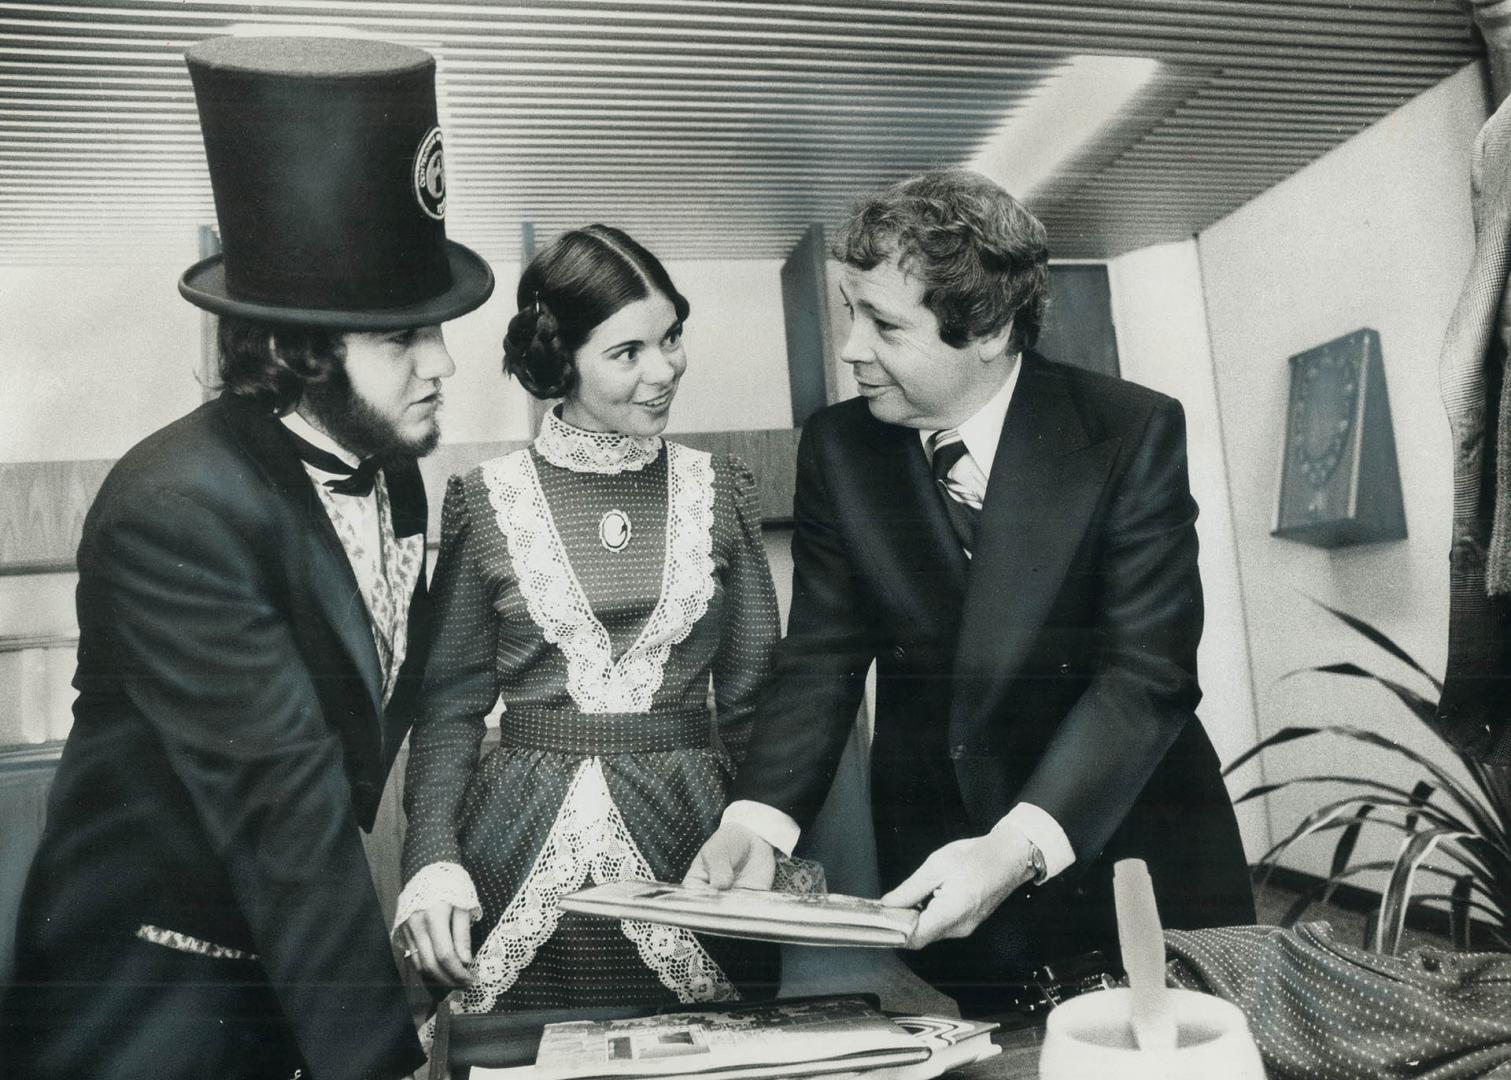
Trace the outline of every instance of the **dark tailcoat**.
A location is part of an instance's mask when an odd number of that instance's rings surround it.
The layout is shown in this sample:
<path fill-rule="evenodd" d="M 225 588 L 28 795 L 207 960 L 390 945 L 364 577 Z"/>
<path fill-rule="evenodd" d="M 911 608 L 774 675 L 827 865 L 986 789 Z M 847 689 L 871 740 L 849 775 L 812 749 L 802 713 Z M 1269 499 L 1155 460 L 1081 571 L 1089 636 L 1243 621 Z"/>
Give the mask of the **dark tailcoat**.
<path fill-rule="evenodd" d="M 0 1033 L 0 1055 L 9 1077 L 212 1078 L 302 1075 L 322 1080 L 397 1076 L 423 1063 L 357 827 L 371 828 L 390 763 L 407 729 L 423 655 L 424 573 L 411 600 L 409 659 L 385 716 L 379 664 L 364 605 L 347 556 L 281 424 L 266 411 L 226 394 L 144 440 L 115 465 L 87 516 L 78 558 L 79 650 L 74 721 L 52 789 L 46 830 L 28 880 L 18 929 L 18 968 Z M 398 536 L 423 532 L 427 507 L 418 468 L 408 460 L 385 469 Z M 197 955 L 138 937 L 140 927 L 159 927 L 256 958 Z"/>
<path fill-rule="evenodd" d="M 1236 823 L 1212 747 L 1193 712 L 1199 700 L 1195 657 L 1203 616 L 1182 410 L 1177 402 L 1138 386 L 1029 356 L 1025 357 L 990 475 L 972 559 L 967 559 L 951 528 L 916 431 L 876 420 L 860 398 L 831 407 L 809 419 L 800 441 L 795 509 L 794 587 L 789 627 L 734 795 L 771 804 L 808 826 L 827 792 L 873 659 L 878 680 L 871 762 L 872 801 L 883 887 L 894 886 L 945 841 L 987 832 L 1019 800 L 1040 806 L 1061 824 L 1078 858 L 1073 868 L 1040 887 L 1020 890 L 966 942 L 943 942 L 907 958 L 941 985 L 991 984 L 1037 963 L 1112 945 L 1111 864 L 1131 854 L 1147 859 L 1167 926 L 1196 927 L 1253 921 L 1253 907 Z"/>

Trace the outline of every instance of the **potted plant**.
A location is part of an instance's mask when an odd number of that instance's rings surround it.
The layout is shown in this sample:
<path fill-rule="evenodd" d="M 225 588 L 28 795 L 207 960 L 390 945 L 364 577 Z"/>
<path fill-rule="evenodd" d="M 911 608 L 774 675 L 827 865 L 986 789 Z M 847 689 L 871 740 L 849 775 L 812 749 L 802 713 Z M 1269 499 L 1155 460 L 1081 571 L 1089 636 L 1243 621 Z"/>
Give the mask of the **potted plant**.
<path fill-rule="evenodd" d="M 1422 771 L 1424 777 L 1409 789 L 1367 776 L 1330 773 L 1304 775 L 1251 788 L 1236 799 L 1239 804 L 1295 785 L 1344 784 L 1350 792 L 1315 809 L 1258 861 L 1256 872 L 1261 888 L 1290 847 L 1314 835 L 1337 833 L 1328 876 L 1322 884 L 1302 894 L 1281 921 L 1292 926 L 1312 904 L 1329 899 L 1342 881 L 1370 871 L 1389 871 L 1380 906 L 1367 927 L 1365 947 L 1392 955 L 1400 949 L 1408 909 L 1431 899 L 1447 903 L 1451 937 L 1456 948 L 1487 947 L 1511 951 L 1511 767 L 1485 765 L 1455 749 L 1446 739 L 1435 702 L 1443 685 L 1394 642 L 1369 623 L 1319 602 L 1320 606 L 1375 645 L 1415 670 L 1433 689 L 1432 697 L 1345 661 L 1300 670 L 1370 680 L 1389 692 L 1426 726 L 1463 763 L 1471 782 L 1466 783 L 1427 757 L 1368 728 L 1347 724 L 1284 727 L 1229 763 L 1225 776 L 1270 747 L 1310 738 L 1345 739 L 1378 747 L 1404 758 Z M 1353 853 L 1365 827 L 1397 833 L 1400 841 L 1393 859 L 1355 862 Z"/>

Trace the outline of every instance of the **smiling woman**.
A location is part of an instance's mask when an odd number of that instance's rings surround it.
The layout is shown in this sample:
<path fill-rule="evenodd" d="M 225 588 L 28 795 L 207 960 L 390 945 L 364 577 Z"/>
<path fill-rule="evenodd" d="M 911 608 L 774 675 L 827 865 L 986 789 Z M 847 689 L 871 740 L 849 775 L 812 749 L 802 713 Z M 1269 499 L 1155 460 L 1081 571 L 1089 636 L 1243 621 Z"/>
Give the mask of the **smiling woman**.
<path fill-rule="evenodd" d="M 596 225 L 566 233 L 525 269 L 504 347 L 504 368 L 538 398 L 562 397 L 532 445 L 452 478 L 444 503 L 441 550 L 433 583 L 435 636 L 422 720 L 412 740 L 404 800 L 409 824 L 395 933 L 407 956 L 432 980 L 466 987 L 460 1009 L 469 1012 L 727 999 L 777 986 L 774 947 L 559 912 L 556 900 L 585 884 L 624 878 L 677 880 L 719 820 L 733 768 L 744 755 L 754 704 L 778 636 L 777 601 L 762 545 L 754 477 L 741 461 L 661 440 L 687 359 L 681 333 L 690 308 L 657 258 L 620 230 Z M 500 748 L 478 761 L 485 717 L 501 697 Z"/>

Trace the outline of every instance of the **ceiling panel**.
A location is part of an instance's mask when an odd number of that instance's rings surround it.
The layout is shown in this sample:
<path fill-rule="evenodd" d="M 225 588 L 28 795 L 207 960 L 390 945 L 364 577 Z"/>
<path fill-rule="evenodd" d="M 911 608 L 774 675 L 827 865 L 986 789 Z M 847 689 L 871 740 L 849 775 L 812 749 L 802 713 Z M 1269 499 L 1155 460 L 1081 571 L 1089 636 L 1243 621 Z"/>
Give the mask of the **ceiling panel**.
<path fill-rule="evenodd" d="M 1449 0 L 1105 0 L 1085 3 L 982 0 L 836 0 L 824 3 L 590 0 L 509 4 L 426 0 L 232 3 L 213 0 L 101 0 L 91 3 L 0 3 L 0 264 L 113 261 L 181 263 L 213 212 L 183 50 L 197 40 L 251 24 L 334 26 L 426 48 L 437 56 L 449 185 L 448 232 L 496 259 L 517 258 L 524 223 L 540 238 L 593 219 L 621 225 L 668 258 L 783 258 L 811 222 L 835 224 L 855 195 L 931 166 L 963 164 L 1073 56 L 1102 55 L 1158 59 L 1160 73 L 1118 119 L 1101 126 L 1026 198 L 1048 225 L 1056 257 L 1096 258 L 1187 235 L 1207 226 L 1474 58 L 1479 47 L 1459 6 Z"/>

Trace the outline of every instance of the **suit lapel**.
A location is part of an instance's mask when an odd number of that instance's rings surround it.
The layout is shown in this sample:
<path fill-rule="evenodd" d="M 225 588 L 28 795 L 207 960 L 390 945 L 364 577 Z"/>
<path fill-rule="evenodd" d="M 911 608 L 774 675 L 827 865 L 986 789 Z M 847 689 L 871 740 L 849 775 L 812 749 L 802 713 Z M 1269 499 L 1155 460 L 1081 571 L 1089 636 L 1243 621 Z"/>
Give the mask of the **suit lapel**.
<path fill-rule="evenodd" d="M 1024 369 L 1008 410 L 984 501 L 965 597 L 956 658 L 952 728 L 965 727 L 996 704 L 1021 665 L 1029 647 L 1041 629 L 1094 512 L 1118 446 L 1115 440 L 1092 441 L 1063 380 L 1032 356 L 1024 356 Z"/>
<path fill-rule="evenodd" d="M 275 488 L 295 509 L 307 526 L 299 540 L 304 552 L 304 588 L 330 626 L 360 675 L 370 697 L 374 716 L 381 714 L 382 674 L 370 622 L 351 564 L 310 480 L 277 419 L 248 402 L 226 395 L 221 398 L 229 423 L 248 452 L 259 464 Z M 412 518 L 412 502 L 406 502 L 406 511 Z M 395 528 L 400 517 L 395 499 Z M 311 672 L 317 679 L 323 673 Z"/>
<path fill-rule="evenodd" d="M 868 452 L 858 460 L 859 467 L 851 481 L 864 503 L 854 519 L 877 523 L 861 537 L 878 581 L 907 582 L 908 588 L 891 590 L 887 597 L 901 607 L 901 622 L 921 630 L 927 626 L 936 637 L 953 633 L 960 595 L 965 586 L 968 561 L 954 533 L 934 484 L 917 430 L 879 422 L 867 416 L 876 429 L 872 436 L 858 441 Z"/>
<path fill-rule="evenodd" d="M 396 539 L 402 539 L 407 536 L 425 533 L 427 526 L 427 515 L 428 507 L 422 478 L 417 462 L 412 458 L 402 458 L 385 465 L 383 471 L 389 495 Z"/>

